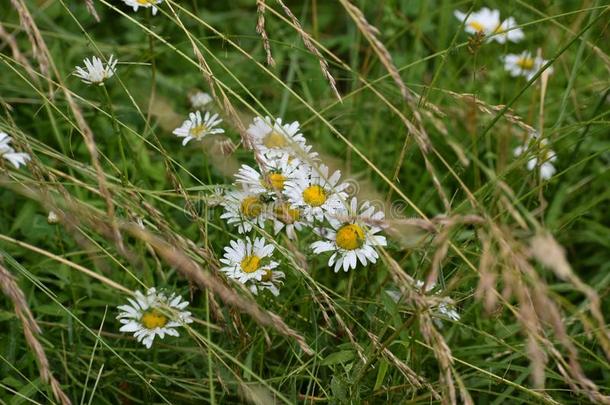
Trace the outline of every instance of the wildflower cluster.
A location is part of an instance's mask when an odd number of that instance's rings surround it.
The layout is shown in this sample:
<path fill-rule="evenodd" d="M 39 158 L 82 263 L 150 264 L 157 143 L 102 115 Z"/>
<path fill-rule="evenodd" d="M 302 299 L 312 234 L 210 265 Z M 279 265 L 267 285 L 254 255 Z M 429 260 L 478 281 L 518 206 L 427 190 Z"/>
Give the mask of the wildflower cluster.
<path fill-rule="evenodd" d="M 311 228 L 313 235 L 320 239 L 309 244 L 314 254 L 331 252 L 328 264 L 334 271 L 356 269 L 358 262 L 364 266 L 377 261 L 378 254 L 374 247 L 387 245 L 385 237 L 376 234 L 381 231 L 384 214 L 375 210 L 368 201 L 360 205 L 355 197 L 350 200 L 347 192 L 348 184 L 340 180 L 342 174 L 338 170 L 331 173 L 328 167 L 320 162 L 318 156 L 306 142 L 298 122 L 284 123 L 281 118 L 256 117 L 247 130 L 251 146 L 257 156 L 259 168 L 243 164 L 235 175 L 235 190 L 228 192 L 223 203 L 224 211 L 221 217 L 241 234 L 263 229 L 270 223 L 274 235 L 284 232 L 289 239 L 297 239 L 298 233 Z M 285 274 L 277 269 L 279 263 L 271 259 L 276 246 L 265 241 L 264 237 L 246 237 L 230 243 L 225 249 L 222 271 L 229 277 L 243 284 L 254 293 L 266 288 L 276 296 Z"/>
<path fill-rule="evenodd" d="M 517 43 L 525 38 L 523 31 L 519 28 L 514 18 L 510 17 L 503 21 L 500 20 L 500 10 L 491 10 L 483 6 L 481 10 L 467 14 L 458 10 L 454 11 L 455 18 L 463 22 L 466 33 L 482 36 L 489 42 L 494 40 L 502 44 L 508 41 Z M 549 148 L 547 139 L 540 139 L 539 133 L 527 134 L 524 145 L 515 148 L 514 155 L 519 156 L 529 151 L 535 151 L 537 155 L 528 159 L 527 168 L 531 171 L 539 169 L 540 179 L 550 179 L 556 170 L 552 163 L 556 160 L 555 152 Z M 526 50 L 518 54 L 507 54 L 500 57 L 505 69 L 513 77 L 524 76 L 528 81 L 533 79 L 548 61 L 538 55 L 534 57 L 530 51 Z M 548 67 L 545 72 L 549 75 L 553 73 L 553 67 Z M 530 146 L 537 146 L 536 149 Z"/>

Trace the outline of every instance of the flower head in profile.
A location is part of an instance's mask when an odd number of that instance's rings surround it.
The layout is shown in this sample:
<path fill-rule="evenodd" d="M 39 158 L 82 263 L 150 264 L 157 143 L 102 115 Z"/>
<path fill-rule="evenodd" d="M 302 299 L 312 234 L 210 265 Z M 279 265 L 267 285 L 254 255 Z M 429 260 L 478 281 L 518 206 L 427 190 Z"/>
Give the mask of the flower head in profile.
<path fill-rule="evenodd" d="M 266 174 L 262 174 L 257 170 L 247 165 L 242 165 L 235 176 L 236 178 L 236 183 L 258 193 L 266 193 L 273 196 L 284 191 L 287 183 L 300 181 L 304 177 L 307 166 L 298 159 L 292 158 L 288 154 L 284 154 L 280 157 L 268 159 L 264 158 L 261 159 L 261 164 Z"/>
<path fill-rule="evenodd" d="M 556 170 L 553 164 L 557 158 L 555 152 L 549 147 L 547 139 L 540 139 L 538 133 L 535 133 L 527 137 L 525 144 L 519 146 L 514 149 L 514 155 L 519 156 L 524 155 L 528 157 L 527 166 L 528 170 L 533 171 L 539 167 L 539 174 L 542 179 L 547 180 L 551 178 L 555 174 Z"/>
<path fill-rule="evenodd" d="M 543 59 L 539 56 L 533 57 L 530 51 L 525 51 L 520 54 L 508 54 L 503 56 L 502 59 L 505 69 L 509 72 L 512 77 L 524 76 L 527 80 L 531 80 L 548 61 Z M 550 74 L 553 72 L 553 68 L 551 66 L 545 70 Z"/>
<path fill-rule="evenodd" d="M 292 156 L 299 157 L 303 160 L 310 158 L 315 158 L 316 154 L 310 152 L 311 146 L 307 145 L 304 137 L 300 131 L 300 124 L 296 121 L 289 124 L 283 124 L 282 118 L 273 119 L 270 117 L 261 118 L 256 116 L 252 123 L 248 128 L 247 131 L 256 149 L 270 159 L 280 157 L 286 154 Z"/>
<path fill-rule="evenodd" d="M 369 263 L 375 263 L 379 256 L 374 247 L 379 246 L 387 246 L 386 237 L 376 234 L 381 231 L 381 222 L 384 218 L 383 211 L 376 212 L 368 201 L 359 206 L 356 198 L 352 198 L 349 207 L 345 208 L 343 212 L 335 218 L 328 220 L 333 228 L 323 228 L 317 233 L 327 240 L 316 241 L 310 245 L 315 254 L 327 252 L 333 252 L 328 263 L 329 267 L 334 267 L 335 272 L 342 268 L 347 272 L 350 268 L 356 269 L 358 261 L 364 266 Z"/>
<path fill-rule="evenodd" d="M 484 7 L 478 11 L 473 12 L 469 15 L 458 10 L 454 11 L 454 15 L 459 21 L 464 23 L 464 29 L 467 33 L 484 35 L 488 41 L 496 41 L 500 43 L 505 43 L 506 41 L 517 42 L 521 41 L 524 37 L 523 31 L 517 27 L 516 21 L 512 16 L 502 22 L 501 23 L 499 10 L 494 10 Z"/>
<path fill-rule="evenodd" d="M 302 212 L 299 208 L 291 207 L 290 204 L 285 201 L 278 200 L 271 204 L 272 211 L 271 218 L 273 220 L 274 234 L 277 234 L 284 229 L 289 239 L 296 239 L 296 231 L 300 231 L 311 224 L 304 218 Z"/>
<path fill-rule="evenodd" d="M 260 281 L 253 280 L 249 281 L 246 285 L 250 290 L 253 294 L 257 295 L 259 291 L 269 290 L 274 296 L 279 296 L 279 287 L 283 284 L 283 280 L 285 276 L 284 272 L 276 270 L 268 270 L 263 276 Z"/>
<path fill-rule="evenodd" d="M 111 55 L 106 65 L 102 61 L 99 57 L 93 56 L 90 61 L 87 57 L 84 60 L 85 68 L 78 66 L 73 74 L 81 79 L 85 84 L 92 84 L 103 85 L 105 80 L 113 76 L 116 71 L 116 65 L 118 61 Z"/>
<path fill-rule="evenodd" d="M 239 234 L 247 233 L 251 231 L 254 225 L 264 227 L 265 221 L 268 217 L 267 207 L 265 197 L 260 194 L 247 189 L 242 189 L 229 192 L 225 195 L 224 201 L 220 204 L 224 207 L 224 213 L 219 217 L 225 220 L 229 224 L 237 227 Z"/>
<path fill-rule="evenodd" d="M 4 132 L 0 132 L 0 157 L 1 157 L 11 163 L 14 167 L 18 169 L 21 165 L 25 165 L 30 159 L 30 155 L 26 153 L 16 152 L 10 144 L 12 139 L 8 134 Z"/>
<path fill-rule="evenodd" d="M 152 14 L 155 16 L 158 10 L 156 6 L 157 5 L 163 2 L 163 0 L 123 0 L 124 3 L 128 6 L 132 7 L 135 12 L 137 12 L 140 7 L 145 8 L 152 8 Z"/>
<path fill-rule="evenodd" d="M 230 241 L 230 245 L 224 248 L 225 254 L 219 261 L 225 265 L 221 269 L 227 276 L 243 284 L 254 281 L 260 282 L 264 279 L 268 281 L 272 280 L 272 270 L 276 268 L 279 264 L 278 262 L 271 260 L 274 249 L 274 245 L 266 243 L 264 237 L 255 238 L 253 242 L 248 236 L 247 238 Z"/>
<path fill-rule="evenodd" d="M 207 92 L 197 91 L 189 96 L 189 100 L 192 107 L 197 110 L 201 110 L 206 106 L 213 101 L 212 97 Z"/>
<path fill-rule="evenodd" d="M 188 301 L 184 301 L 182 297 L 173 293 L 167 297 L 163 292 L 157 292 L 156 288 L 151 288 L 144 294 L 137 290 L 134 298 L 128 298 L 129 304 L 119 306 L 120 314 L 116 317 L 122 325 L 120 329 L 121 332 L 133 332 L 135 338 L 145 346 L 150 349 L 156 336 L 163 339 L 165 335 L 176 336 L 180 336 L 176 328 L 192 322 L 191 313 L 183 310 L 189 305 Z"/>
<path fill-rule="evenodd" d="M 337 211 L 345 207 L 345 202 L 348 196 L 344 190 L 348 187 L 348 183 L 339 183 L 341 175 L 339 169 L 329 176 L 329 170 L 327 166 L 323 165 L 308 167 L 304 175 L 295 180 L 288 181 L 286 185 L 286 195 L 292 206 L 300 208 L 305 218 L 310 222 L 316 219 L 321 221 L 326 217 L 334 217 Z"/>
<path fill-rule="evenodd" d="M 208 112 L 202 117 L 201 112 L 199 111 L 189 113 L 189 118 L 183 122 L 181 126 L 173 131 L 173 134 L 179 137 L 184 138 L 182 144 L 184 146 L 192 139 L 200 141 L 207 135 L 224 133 L 224 129 L 215 127 L 222 122 L 217 113 L 212 115 Z"/>

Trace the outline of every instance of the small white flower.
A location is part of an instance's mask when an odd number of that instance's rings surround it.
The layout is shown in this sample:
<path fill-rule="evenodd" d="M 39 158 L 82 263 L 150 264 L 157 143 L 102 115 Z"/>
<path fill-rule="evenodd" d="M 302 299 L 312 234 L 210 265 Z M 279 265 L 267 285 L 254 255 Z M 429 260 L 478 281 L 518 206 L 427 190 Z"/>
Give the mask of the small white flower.
<path fill-rule="evenodd" d="M 249 237 L 245 239 L 241 239 L 230 241 L 230 245 L 224 248 L 225 253 L 223 258 L 219 259 L 221 263 L 226 264 L 221 269 L 227 276 L 244 284 L 252 280 L 259 281 L 263 281 L 263 278 L 269 280 L 272 275 L 268 273 L 279 265 L 279 263 L 271 260 L 272 255 L 275 247 L 271 244 L 266 244 L 264 238 L 255 238 L 253 243 Z"/>
<path fill-rule="evenodd" d="M 379 256 L 374 247 L 379 246 L 386 246 L 387 242 L 384 236 L 376 235 L 381 229 L 381 222 L 384 218 L 384 212 L 376 212 L 369 202 L 364 202 L 359 210 L 356 198 L 352 198 L 349 208 L 342 214 L 343 218 L 329 219 L 332 228 L 323 228 L 317 233 L 328 240 L 318 241 L 311 244 L 311 248 L 316 255 L 327 251 L 333 252 L 328 263 L 329 267 L 333 266 L 336 273 L 342 268 L 346 273 L 350 268 L 355 269 L 359 260 L 364 267 L 369 263 L 375 263 Z"/>
<path fill-rule="evenodd" d="M 525 145 L 520 145 L 514 149 L 514 156 L 520 156 L 524 154 L 531 156 L 528 160 L 527 165 L 528 170 L 533 171 L 539 166 L 540 168 L 540 177 L 545 180 L 550 179 L 555 174 L 556 170 L 553 164 L 557 158 L 555 152 L 549 147 L 547 139 L 539 139 L 538 133 L 534 133 L 527 138 Z"/>
<path fill-rule="evenodd" d="M 49 211 L 48 217 L 47 218 L 47 222 L 50 224 L 57 224 L 59 221 L 59 216 L 53 211 Z"/>
<path fill-rule="evenodd" d="M 211 115 L 209 112 L 205 112 L 203 119 L 199 110 L 195 112 L 191 112 L 188 119 L 184 121 L 180 128 L 176 128 L 173 132 L 174 135 L 184 138 L 182 145 L 186 145 L 191 139 L 200 140 L 209 134 L 215 134 L 224 133 L 224 129 L 218 128 L 214 128 L 223 121 L 218 116 L 218 114 Z"/>
<path fill-rule="evenodd" d="M 208 93 L 200 91 L 196 91 L 196 92 L 189 96 L 189 100 L 191 104 L 191 105 L 194 109 L 198 110 L 202 109 L 211 102 L 213 101 L 212 97 Z"/>
<path fill-rule="evenodd" d="M 304 220 L 301 209 L 291 207 L 290 204 L 284 201 L 277 201 L 272 203 L 273 213 L 272 217 L 274 226 L 274 234 L 278 234 L 284 228 L 289 239 L 296 239 L 296 231 L 300 231 L 305 227 L 309 226 L 309 221 Z"/>
<path fill-rule="evenodd" d="M 459 21 L 464 22 L 464 28 L 467 33 L 474 34 L 482 34 L 486 36 L 488 42 L 495 40 L 500 43 L 504 43 L 507 41 L 517 42 L 521 41 L 524 37 L 523 31 L 519 28 L 515 28 L 517 25 L 516 21 L 512 16 L 500 23 L 500 14 L 499 10 L 494 10 L 484 7 L 482 9 L 469 15 L 458 10 L 454 11 L 454 15 Z"/>
<path fill-rule="evenodd" d="M 128 298 L 129 305 L 122 305 L 117 308 L 121 311 L 117 317 L 122 325 L 120 329 L 121 332 L 134 332 L 134 337 L 148 348 L 152 346 L 153 341 L 156 336 L 163 339 L 165 335 L 176 336 L 180 336 L 176 328 L 192 322 L 191 313 L 183 310 L 189 305 L 188 301 L 183 301 L 182 297 L 172 293 L 169 297 L 161 292 L 157 292 L 155 288 L 149 288 L 144 296 L 139 290 L 135 294 L 134 299 Z"/>
<path fill-rule="evenodd" d="M 543 59 L 539 56 L 533 57 L 530 51 L 525 51 L 520 54 L 508 54 L 500 57 L 504 64 L 505 69 L 509 72 L 512 77 L 524 76 L 527 80 L 531 80 L 548 61 Z M 553 67 L 549 67 L 545 70 L 549 75 L 553 73 Z"/>
<path fill-rule="evenodd" d="M 253 294 L 257 295 L 260 290 L 268 290 L 275 296 L 279 296 L 279 288 L 283 283 L 283 279 L 285 278 L 285 274 L 281 271 L 273 270 L 268 270 L 262 277 L 260 282 L 253 280 L 249 281 L 247 285 L 250 290 Z"/>
<path fill-rule="evenodd" d="M 252 124 L 248 127 L 247 131 L 256 149 L 269 158 L 276 158 L 287 154 L 301 158 L 303 160 L 315 159 L 317 153 L 310 153 L 311 146 L 307 145 L 304 137 L 300 131 L 300 126 L 297 121 L 287 124 L 282 124 L 282 119 L 278 118 L 274 120 L 270 117 L 261 118 L 255 117 Z"/>
<path fill-rule="evenodd" d="M 298 159 L 292 158 L 287 154 L 283 154 L 280 158 L 268 159 L 262 158 L 262 165 L 265 171 L 264 176 L 257 170 L 247 165 L 242 165 L 235 176 L 237 184 L 241 185 L 256 193 L 266 193 L 271 196 L 275 196 L 279 193 L 283 192 L 288 181 L 300 181 L 305 175 L 308 166 L 304 164 Z"/>
<path fill-rule="evenodd" d="M 324 165 L 317 167 L 309 167 L 303 176 L 296 180 L 291 180 L 286 183 L 285 193 L 289 201 L 293 207 L 302 209 L 303 214 L 310 223 L 315 219 L 322 221 L 326 217 L 331 217 L 335 216 L 337 212 L 344 208 L 347 194 L 344 190 L 348 187 L 348 183 L 343 183 L 339 184 L 341 174 L 339 170 L 335 171 L 330 177 L 328 167 Z"/>
<path fill-rule="evenodd" d="M 162 0 L 123 0 L 124 3 L 128 6 L 132 7 L 134 11 L 136 11 L 137 12 L 139 7 L 145 8 L 149 8 L 152 7 L 152 15 L 156 15 L 158 9 L 157 9 L 156 5 L 161 3 L 164 1 Z"/>
<path fill-rule="evenodd" d="M 85 84 L 92 84 L 103 85 L 105 80 L 113 76 L 116 71 L 116 65 L 118 61 L 111 55 L 105 67 L 100 58 L 93 56 L 90 61 L 87 57 L 84 60 L 85 68 L 78 66 L 73 74 L 81 79 Z"/>
<path fill-rule="evenodd" d="M 513 17 L 510 17 L 505 20 L 502 23 L 498 28 L 496 28 L 489 40 L 494 40 L 502 44 L 510 41 L 515 43 L 519 42 L 525 38 L 525 36 L 523 32 L 520 28 L 516 28 L 518 25 L 516 21 Z"/>
<path fill-rule="evenodd" d="M 455 308 L 455 306 L 452 299 L 448 297 L 440 297 L 441 291 L 434 292 L 434 296 L 439 297 L 439 302 L 433 307 L 433 311 L 432 315 L 436 318 L 434 320 L 438 327 L 442 327 L 441 319 L 448 319 L 454 321 L 458 321 L 462 318 Z M 403 297 L 400 291 L 394 290 L 385 290 L 386 294 L 391 297 L 393 301 L 397 303 L 402 300 Z M 421 292 L 424 284 L 424 282 L 420 280 L 415 280 L 414 287 Z M 426 287 L 425 293 L 428 293 L 435 289 L 435 284 L 431 284 Z"/>
<path fill-rule="evenodd" d="M 236 226 L 240 234 L 246 233 L 252 231 L 253 224 L 263 228 L 268 217 L 267 207 L 262 195 L 245 189 L 228 192 L 224 200 L 221 204 L 224 208 L 224 212 L 220 218 L 225 219 L 228 224 Z"/>
<path fill-rule="evenodd" d="M 20 165 L 25 165 L 27 161 L 29 161 L 31 157 L 26 153 L 16 152 L 10 144 L 12 139 L 8 134 L 4 132 L 0 132 L 0 156 L 12 164 L 15 168 L 19 169 Z"/>

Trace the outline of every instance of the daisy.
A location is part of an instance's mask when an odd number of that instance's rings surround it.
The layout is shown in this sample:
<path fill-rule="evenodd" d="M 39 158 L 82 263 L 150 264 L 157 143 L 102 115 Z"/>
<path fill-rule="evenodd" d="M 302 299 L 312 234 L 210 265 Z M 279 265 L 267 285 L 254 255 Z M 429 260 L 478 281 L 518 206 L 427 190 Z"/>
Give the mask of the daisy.
<path fill-rule="evenodd" d="M 134 337 L 148 348 L 152 346 L 153 341 L 156 336 L 163 339 L 165 335 L 180 336 L 176 328 L 192 322 L 191 313 L 185 310 L 189 303 L 173 293 L 169 297 L 161 292 L 157 292 L 155 288 L 149 288 L 144 296 L 139 290 L 135 294 L 135 299 L 128 298 L 129 305 L 122 305 L 117 308 L 121 311 L 117 318 L 123 326 L 120 329 L 121 332 L 134 332 Z"/>
<path fill-rule="evenodd" d="M 224 133 L 224 129 L 215 127 L 223 121 L 219 118 L 217 113 L 212 115 L 208 112 L 206 112 L 202 120 L 201 111 L 199 111 L 189 113 L 189 118 L 183 122 L 182 126 L 174 130 L 173 134 L 184 139 L 182 143 L 183 146 L 187 144 L 191 139 L 202 140 L 207 134 L 217 134 Z"/>
<path fill-rule="evenodd" d="M 292 206 L 300 208 L 305 218 L 311 222 L 315 219 L 322 221 L 325 216 L 332 217 L 342 208 L 348 196 L 344 190 L 348 187 L 347 183 L 338 184 L 342 173 L 337 169 L 330 177 L 328 167 L 322 164 L 318 167 L 309 167 L 304 175 L 296 181 L 288 181 L 286 185 L 286 195 Z"/>
<path fill-rule="evenodd" d="M 224 208 L 224 212 L 219 218 L 225 219 L 228 224 L 236 226 L 240 234 L 246 233 L 252 231 L 253 224 L 264 228 L 265 221 L 268 217 L 267 208 L 262 196 L 249 190 L 236 190 L 226 194 L 226 197 L 221 204 Z"/>
<path fill-rule="evenodd" d="M 250 281 L 263 281 L 264 277 L 269 282 L 273 277 L 268 272 L 277 267 L 279 263 L 270 259 L 275 248 L 272 244 L 266 244 L 264 238 L 255 238 L 253 243 L 249 237 L 245 239 L 241 239 L 230 241 L 230 245 L 224 248 L 225 253 L 220 262 L 226 265 L 220 269 L 229 277 L 244 284 Z"/>
<path fill-rule="evenodd" d="M 197 91 L 188 97 L 191 104 L 191 106 L 195 109 L 201 109 L 214 100 L 212 98 L 208 93 L 200 91 Z"/>
<path fill-rule="evenodd" d="M 124 3 L 129 6 L 132 7 L 135 12 L 137 12 L 139 7 L 145 8 L 149 8 L 152 7 L 152 14 L 155 16 L 158 10 L 156 6 L 156 5 L 161 3 L 164 1 L 162 0 L 123 0 Z"/>
<path fill-rule="evenodd" d="M 556 170 L 553 164 L 557 158 L 555 153 L 548 145 L 547 139 L 542 139 L 538 140 L 539 136 L 537 132 L 532 135 L 526 140 L 526 145 L 521 145 L 514 149 L 514 155 L 519 156 L 531 153 L 534 155 L 529 158 L 527 164 L 528 170 L 533 171 L 539 166 L 540 170 L 539 174 L 542 179 L 547 180 L 551 178 L 555 174 Z"/>
<path fill-rule="evenodd" d="M 287 202 L 282 202 L 278 201 L 273 204 L 273 212 L 274 234 L 278 234 L 284 228 L 289 239 L 296 239 L 296 231 L 301 231 L 304 227 L 308 226 L 308 222 L 304 220 L 300 209 L 291 207 Z"/>
<path fill-rule="evenodd" d="M 105 67 L 100 58 L 93 56 L 90 61 L 87 57 L 84 60 L 85 67 L 76 66 L 76 70 L 73 74 L 81 79 L 85 84 L 92 84 L 103 85 L 105 80 L 113 76 L 116 71 L 116 65 L 118 61 L 111 55 Z"/>
<path fill-rule="evenodd" d="M 248 287 L 253 294 L 257 295 L 260 290 L 268 290 L 275 296 L 279 296 L 279 288 L 277 288 L 283 284 L 283 279 L 285 278 L 285 274 L 281 271 L 273 270 L 267 270 L 263 276 L 260 282 L 252 281 L 248 282 Z"/>
<path fill-rule="evenodd" d="M 27 161 L 31 158 L 29 154 L 25 153 L 16 152 L 12 146 L 10 146 L 12 139 L 8 134 L 4 132 L 0 132 L 0 156 L 12 164 L 15 168 L 19 169 L 20 165 L 25 165 Z"/>
<path fill-rule="evenodd" d="M 384 236 L 376 235 L 381 229 L 380 223 L 384 218 L 383 212 L 376 212 L 369 202 L 364 202 L 359 210 L 357 200 L 354 196 L 351 201 L 349 208 L 342 214 L 343 218 L 328 219 L 333 228 L 323 228 L 317 233 L 328 240 L 317 241 L 311 244 L 311 248 L 316 255 L 327 251 L 333 252 L 328 263 L 329 267 L 335 266 L 333 271 L 337 272 L 342 268 L 346 272 L 351 268 L 355 269 L 359 260 L 364 267 L 369 263 L 375 263 L 379 256 L 374 246 L 386 246 L 387 242 Z"/>
<path fill-rule="evenodd" d="M 516 28 L 518 25 L 516 21 L 513 17 L 510 17 L 505 20 L 493 31 L 492 36 L 489 37 L 489 41 L 495 40 L 499 43 L 503 44 L 509 41 L 516 43 L 519 42 L 525 38 L 525 36 L 523 32 L 520 28 Z"/>
<path fill-rule="evenodd" d="M 255 117 L 252 124 L 248 127 L 247 131 L 256 149 L 269 158 L 280 157 L 287 153 L 294 156 L 298 156 L 304 158 L 314 158 L 318 155 L 310 152 L 311 146 L 307 145 L 304 137 L 300 131 L 300 124 L 296 121 L 289 124 L 282 124 L 282 119 L 278 118 L 274 120 L 268 116 L 263 119 L 259 117 Z"/>
<path fill-rule="evenodd" d="M 236 178 L 236 183 L 241 185 L 257 193 L 266 193 L 270 195 L 275 195 L 279 192 L 283 192 L 288 181 L 298 181 L 304 177 L 307 165 L 301 163 L 300 159 L 292 158 L 287 154 L 285 154 L 280 157 L 273 159 L 269 159 L 263 158 L 261 163 L 265 172 L 264 176 L 257 170 L 247 165 L 242 165 L 235 176 Z"/>
<path fill-rule="evenodd" d="M 548 61 L 538 56 L 534 58 L 529 51 L 525 51 L 520 54 L 509 54 L 500 58 L 504 63 L 505 70 L 509 71 L 509 72 L 512 77 L 524 76 L 527 80 L 531 80 Z M 545 70 L 549 74 L 553 74 L 553 68 L 551 66 Z"/>
<path fill-rule="evenodd" d="M 469 15 L 458 10 L 454 11 L 454 16 L 460 21 L 464 23 L 464 28 L 467 33 L 474 34 L 481 34 L 487 37 L 488 42 L 495 40 L 499 43 L 504 43 L 507 41 L 517 42 L 521 41 L 524 37 L 523 31 L 517 27 L 516 21 L 512 16 L 500 23 L 500 12 L 497 10 L 493 10 L 485 7 L 480 10 Z"/>

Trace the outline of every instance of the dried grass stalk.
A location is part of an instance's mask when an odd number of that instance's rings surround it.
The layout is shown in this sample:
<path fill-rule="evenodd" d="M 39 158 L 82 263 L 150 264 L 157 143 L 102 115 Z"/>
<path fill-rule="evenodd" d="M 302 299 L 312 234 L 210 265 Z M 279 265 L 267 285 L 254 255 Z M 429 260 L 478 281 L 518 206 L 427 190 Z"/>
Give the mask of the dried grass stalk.
<path fill-rule="evenodd" d="M 36 337 L 43 332 L 35 320 L 28 306 L 24 293 L 19 287 L 13 275 L 0 263 L 0 289 L 4 294 L 14 305 L 15 313 L 22 323 L 25 338 L 28 345 L 31 349 L 38 363 L 41 380 L 45 383 L 50 385 L 54 398 L 63 405 L 70 405 L 71 401 L 61 388 L 60 384 L 55 378 L 51 372 L 49 362 L 43 347 Z"/>
<path fill-rule="evenodd" d="M 257 11 L 258 17 L 256 29 L 263 41 L 263 46 L 266 54 L 267 62 L 268 66 L 275 66 L 275 61 L 272 56 L 269 38 L 265 29 L 265 16 L 264 16 L 266 5 L 264 0 L 257 0 Z"/>

